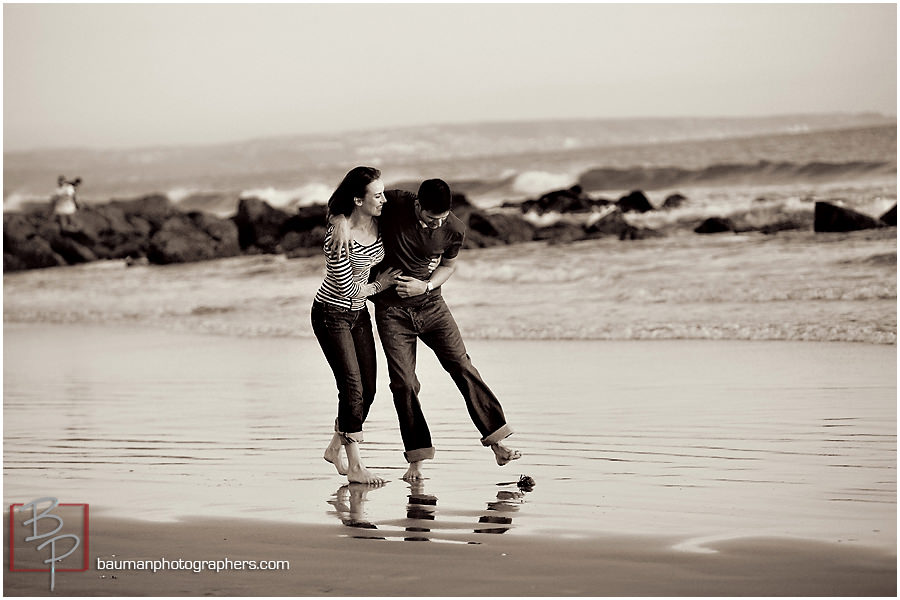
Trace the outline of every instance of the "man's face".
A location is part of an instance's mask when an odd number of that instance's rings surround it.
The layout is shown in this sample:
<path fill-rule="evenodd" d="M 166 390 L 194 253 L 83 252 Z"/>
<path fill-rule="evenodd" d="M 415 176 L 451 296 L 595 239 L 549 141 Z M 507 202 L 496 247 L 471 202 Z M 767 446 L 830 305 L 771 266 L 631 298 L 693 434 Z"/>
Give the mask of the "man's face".
<path fill-rule="evenodd" d="M 417 200 L 416 205 L 417 215 L 420 221 L 429 229 L 436 229 L 441 227 L 446 221 L 450 213 L 449 210 L 442 213 L 434 213 L 424 210 Z"/>

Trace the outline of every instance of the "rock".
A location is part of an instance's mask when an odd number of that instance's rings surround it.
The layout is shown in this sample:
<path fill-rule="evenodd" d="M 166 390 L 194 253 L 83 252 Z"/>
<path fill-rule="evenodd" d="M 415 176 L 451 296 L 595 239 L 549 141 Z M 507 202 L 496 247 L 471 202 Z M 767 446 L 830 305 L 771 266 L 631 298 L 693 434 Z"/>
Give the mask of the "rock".
<path fill-rule="evenodd" d="M 886 224 L 886 225 L 896 227 L 897 225 L 897 203 L 894 206 L 880 217 L 880 221 Z"/>
<path fill-rule="evenodd" d="M 469 232 L 475 232 L 487 237 L 497 238 L 507 244 L 526 242 L 534 239 L 535 227 L 520 216 L 500 213 L 490 214 L 478 211 L 471 214 L 468 221 Z"/>
<path fill-rule="evenodd" d="M 97 260 L 97 256 L 92 250 L 65 236 L 60 235 L 49 241 L 51 248 L 66 261 L 67 264 L 78 264 Z"/>
<path fill-rule="evenodd" d="M 626 221 L 622 211 L 617 207 L 587 227 L 585 231 L 588 237 L 595 238 L 609 236 L 620 236 L 624 233 L 636 228 Z"/>
<path fill-rule="evenodd" d="M 243 249 L 255 247 L 266 253 L 277 253 L 285 223 L 291 218 L 289 214 L 273 207 L 259 198 L 240 198 L 237 214 L 232 219 L 238 229 L 239 246 Z"/>
<path fill-rule="evenodd" d="M 25 270 L 28 268 L 25 264 L 23 260 L 12 254 L 4 252 L 3 257 L 3 269 L 4 273 Z"/>
<path fill-rule="evenodd" d="M 155 230 L 154 226 L 149 221 L 138 215 L 127 215 L 126 217 L 134 232 L 140 237 L 149 238 L 150 236 Z M 161 228 L 162 223 L 158 224 Z"/>
<path fill-rule="evenodd" d="M 697 227 L 694 230 L 695 233 L 702 234 L 710 234 L 735 231 L 735 225 L 729 218 L 712 217 L 707 219 Z"/>
<path fill-rule="evenodd" d="M 291 216 L 282 224 L 281 233 L 283 236 L 289 232 L 303 232 L 310 231 L 318 227 L 325 227 L 327 224 L 327 205 L 311 205 L 309 206 L 298 207 L 296 214 Z"/>
<path fill-rule="evenodd" d="M 168 218 L 177 212 L 166 195 L 154 194 L 133 199 L 124 200 L 118 199 L 110 201 L 107 206 L 111 208 L 118 208 L 123 212 L 129 222 L 134 223 L 133 217 L 138 217 L 151 225 L 151 233 L 159 230 Z"/>
<path fill-rule="evenodd" d="M 4 270 L 18 270 L 62 266 L 67 264 L 64 258 L 55 252 L 46 240 L 38 237 L 33 237 L 28 239 L 20 240 L 12 248 L 4 246 Z M 6 260 L 9 254 L 10 259 Z"/>
<path fill-rule="evenodd" d="M 549 241 L 552 243 L 558 243 L 575 241 L 580 240 L 585 238 L 586 234 L 584 227 L 580 225 L 570 223 L 560 222 L 552 225 L 536 229 L 534 235 L 535 240 Z"/>
<path fill-rule="evenodd" d="M 622 212 L 629 212 L 634 211 L 643 213 L 654 210 L 652 205 L 642 191 L 636 190 L 619 199 L 616 204 L 620 208 Z"/>
<path fill-rule="evenodd" d="M 22 242 L 35 236 L 37 232 L 35 225 L 35 219 L 20 213 L 3 213 L 3 236 L 5 252 L 10 250 L 18 242 Z"/>
<path fill-rule="evenodd" d="M 619 240 L 640 240 L 663 237 L 665 235 L 655 229 L 632 227 L 619 234 Z"/>
<path fill-rule="evenodd" d="M 819 232 L 845 232 L 881 227 L 878 221 L 868 216 L 853 210 L 818 200 L 815 205 L 814 231 Z"/>
<path fill-rule="evenodd" d="M 317 253 L 322 253 L 326 231 L 326 227 L 320 225 L 308 231 L 289 231 L 282 239 L 280 244 L 283 251 L 290 257 L 304 256 L 313 255 Z M 301 252 L 302 248 L 312 250 L 312 252 Z"/>
<path fill-rule="evenodd" d="M 473 205 L 469 202 L 467 198 L 464 194 L 460 193 L 453 192 L 451 195 L 451 211 L 455 214 L 464 208 L 472 207 Z"/>
<path fill-rule="evenodd" d="M 534 210 L 540 214 L 549 212 L 566 213 L 577 213 L 590 212 L 594 207 L 608 205 L 610 201 L 603 199 L 594 199 L 584 193 L 581 185 L 575 185 L 570 188 L 548 192 L 536 200 L 527 200 L 518 205 L 523 212 Z"/>
<path fill-rule="evenodd" d="M 151 238 L 147 256 L 150 262 L 158 264 L 166 264 L 192 262 L 236 255 L 240 250 L 237 240 L 237 227 L 231 222 L 200 213 L 190 213 L 186 215 L 171 216 Z"/>
<path fill-rule="evenodd" d="M 4 271 L 11 271 L 58 266 L 67 264 L 64 258 L 54 251 L 49 242 L 41 236 L 41 230 L 53 231 L 52 221 L 48 221 L 46 215 L 36 214 L 5 213 L 3 217 L 4 229 L 3 241 L 4 245 Z"/>
<path fill-rule="evenodd" d="M 195 227 L 210 236 L 214 243 L 214 250 L 216 257 L 230 257 L 240 254 L 240 249 L 237 226 L 229 219 L 219 218 L 209 214 L 197 211 L 188 213 L 188 217 Z"/>
<path fill-rule="evenodd" d="M 662 209 L 670 209 L 677 208 L 681 206 L 687 201 L 686 197 L 679 193 L 677 193 L 668 196 L 665 200 L 662 206 Z"/>
<path fill-rule="evenodd" d="M 625 218 L 622 212 L 619 208 L 615 208 L 600 219 L 588 226 L 585 231 L 588 238 L 597 238 L 609 236 L 615 236 L 622 240 L 639 240 L 656 237 L 661 237 L 662 234 L 653 229 L 645 228 L 639 228 L 628 223 Z"/>
<path fill-rule="evenodd" d="M 804 230 L 809 228 L 812 223 L 812 215 L 806 218 L 799 216 L 788 217 L 781 220 L 763 225 L 755 229 L 755 230 L 767 235 L 773 234 L 781 231 L 796 230 Z"/>

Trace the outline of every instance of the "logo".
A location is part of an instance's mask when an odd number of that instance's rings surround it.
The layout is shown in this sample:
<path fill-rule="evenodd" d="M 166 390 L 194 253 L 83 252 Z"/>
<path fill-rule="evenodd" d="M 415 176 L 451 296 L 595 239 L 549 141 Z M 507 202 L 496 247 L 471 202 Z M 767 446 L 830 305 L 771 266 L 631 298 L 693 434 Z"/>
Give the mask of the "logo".
<path fill-rule="evenodd" d="M 61 503 L 54 497 L 43 497 L 24 504 L 19 503 L 10 505 L 9 570 L 13 572 L 44 572 L 50 574 L 50 590 L 54 592 L 56 572 L 86 571 L 89 567 L 88 538 L 89 508 L 87 504 Z"/>

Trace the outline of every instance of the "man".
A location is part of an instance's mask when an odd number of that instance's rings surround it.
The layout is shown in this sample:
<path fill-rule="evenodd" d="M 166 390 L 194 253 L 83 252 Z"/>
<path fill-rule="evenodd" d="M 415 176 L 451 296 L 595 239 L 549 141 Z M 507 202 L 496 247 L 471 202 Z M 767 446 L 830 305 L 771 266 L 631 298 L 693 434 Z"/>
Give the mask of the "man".
<path fill-rule="evenodd" d="M 432 349 L 463 395 L 471 418 L 482 436 L 481 443 L 491 448 L 499 466 L 521 457 L 520 453 L 503 445 L 501 441 L 512 433 L 506 422 L 501 405 L 472 364 L 454 319 L 442 297 L 440 287 L 454 274 L 456 260 L 465 236 L 465 226 L 451 211 L 451 194 L 449 186 L 439 178 L 422 182 L 417 195 L 395 190 L 384 192 L 387 199 L 379 224 L 386 257 L 377 269 L 400 269 L 403 274 L 396 286 L 374 296 L 376 325 L 388 363 L 390 383 L 409 467 L 403 479 L 410 481 L 422 479 L 421 462 L 434 456 L 431 435 L 418 398 L 420 385 L 415 373 L 417 340 L 421 340 Z M 339 216 L 332 216 L 331 221 L 335 226 L 332 246 L 335 252 L 349 251 L 350 237 L 346 220 Z M 436 268 L 429 264 L 436 259 L 440 261 Z"/>

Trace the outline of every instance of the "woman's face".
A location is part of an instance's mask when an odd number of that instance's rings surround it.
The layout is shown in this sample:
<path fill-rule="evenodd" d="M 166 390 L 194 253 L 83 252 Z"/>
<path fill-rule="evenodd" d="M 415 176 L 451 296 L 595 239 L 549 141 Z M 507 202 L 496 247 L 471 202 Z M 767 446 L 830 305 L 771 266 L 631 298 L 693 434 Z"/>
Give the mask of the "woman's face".
<path fill-rule="evenodd" d="M 371 216 L 381 216 L 383 206 L 386 200 L 384 196 L 384 185 L 379 178 L 367 184 L 366 193 L 362 200 L 361 204 L 357 201 L 357 210 L 361 211 L 364 215 Z"/>

